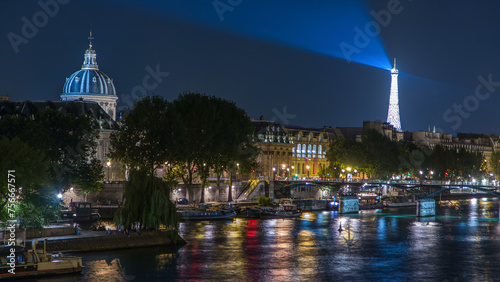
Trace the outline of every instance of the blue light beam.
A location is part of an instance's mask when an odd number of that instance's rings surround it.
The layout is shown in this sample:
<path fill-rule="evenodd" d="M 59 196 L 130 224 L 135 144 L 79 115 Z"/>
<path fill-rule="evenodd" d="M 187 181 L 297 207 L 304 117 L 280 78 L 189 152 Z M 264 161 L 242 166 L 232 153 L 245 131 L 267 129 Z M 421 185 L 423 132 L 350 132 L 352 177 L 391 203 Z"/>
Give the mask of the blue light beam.
<path fill-rule="evenodd" d="M 126 3 L 150 10 L 164 15 L 168 15 L 179 19 L 200 24 L 267 41 L 275 42 L 288 46 L 305 50 L 332 57 L 349 62 L 354 62 L 378 68 L 390 70 L 392 68 L 384 47 L 378 35 L 383 27 L 383 23 L 378 17 L 372 18 L 371 14 L 381 14 L 373 11 L 369 12 L 359 0 L 347 0 L 339 1 L 321 0 L 313 1 L 283 0 L 270 1 L 258 0 L 247 1 L 239 0 L 216 0 L 204 1 L 194 0 L 172 1 L 155 0 L 146 2 L 142 1 L 123 0 L 118 3 Z"/>

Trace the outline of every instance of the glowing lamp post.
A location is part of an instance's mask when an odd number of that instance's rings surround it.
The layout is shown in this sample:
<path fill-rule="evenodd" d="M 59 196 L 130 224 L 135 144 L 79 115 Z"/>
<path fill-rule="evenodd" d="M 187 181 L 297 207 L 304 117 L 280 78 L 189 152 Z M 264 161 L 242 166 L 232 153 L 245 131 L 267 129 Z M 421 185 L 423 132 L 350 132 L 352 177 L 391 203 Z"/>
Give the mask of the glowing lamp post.
<path fill-rule="evenodd" d="M 310 166 L 308 165 L 306 166 L 307 170 L 307 174 L 308 176 L 307 176 L 309 180 L 309 173 Z"/>
<path fill-rule="evenodd" d="M 272 168 L 273 174 L 273 181 L 277 180 L 276 179 L 275 176 L 276 168 L 274 167 Z"/>
<path fill-rule="evenodd" d="M 236 178 L 237 181 L 238 179 L 239 165 L 239 164 L 240 163 L 235 164 L 237 165 Z"/>
<path fill-rule="evenodd" d="M 106 164 L 106 165 L 108 169 L 107 181 L 109 182 L 110 180 L 110 171 L 111 163 L 109 160 Z"/>

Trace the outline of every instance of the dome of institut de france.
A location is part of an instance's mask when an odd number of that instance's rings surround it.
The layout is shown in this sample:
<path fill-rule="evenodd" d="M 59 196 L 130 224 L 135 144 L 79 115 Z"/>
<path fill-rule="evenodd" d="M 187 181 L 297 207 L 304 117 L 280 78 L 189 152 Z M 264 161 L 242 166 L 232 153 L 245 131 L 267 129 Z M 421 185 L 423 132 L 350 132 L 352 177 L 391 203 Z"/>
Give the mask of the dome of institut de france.
<path fill-rule="evenodd" d="M 73 101 L 78 100 L 93 101 L 98 103 L 102 107 L 105 112 L 109 114 L 112 119 L 116 119 L 116 104 L 117 98 L 115 87 L 111 78 L 110 78 L 98 68 L 95 51 L 92 47 L 92 33 L 90 33 L 90 41 L 89 48 L 85 51 L 83 64 L 81 69 L 72 74 L 68 79 L 67 77 L 63 88 L 63 92 L 60 97 L 64 101 Z"/>

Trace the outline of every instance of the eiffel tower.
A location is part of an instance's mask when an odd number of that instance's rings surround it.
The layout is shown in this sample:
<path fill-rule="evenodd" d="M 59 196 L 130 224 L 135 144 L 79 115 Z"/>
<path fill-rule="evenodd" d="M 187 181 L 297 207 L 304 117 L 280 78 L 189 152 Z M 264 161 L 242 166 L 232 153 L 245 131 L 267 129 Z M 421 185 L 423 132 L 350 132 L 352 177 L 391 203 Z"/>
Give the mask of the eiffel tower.
<path fill-rule="evenodd" d="M 394 66 L 391 72 L 391 78 L 392 76 L 391 84 L 390 97 L 387 121 L 390 124 L 396 129 L 401 132 L 401 127 L 399 109 L 398 85 L 398 69 L 396 69 L 396 59 L 394 59 Z"/>

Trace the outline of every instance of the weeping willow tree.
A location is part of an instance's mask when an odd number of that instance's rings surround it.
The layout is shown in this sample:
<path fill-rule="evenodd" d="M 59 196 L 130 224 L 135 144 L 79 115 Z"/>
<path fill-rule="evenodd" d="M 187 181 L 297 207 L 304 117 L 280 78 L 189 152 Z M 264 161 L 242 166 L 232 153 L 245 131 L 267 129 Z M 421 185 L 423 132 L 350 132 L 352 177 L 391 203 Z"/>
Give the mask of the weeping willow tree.
<path fill-rule="evenodd" d="M 111 135 L 111 143 L 113 148 L 110 157 L 125 164 L 132 169 L 129 174 L 129 181 L 125 184 L 122 207 L 115 216 L 115 223 L 130 227 L 139 225 L 141 229 L 153 229 L 157 230 L 164 225 L 172 241 L 176 243 L 178 238 L 177 229 L 180 216 L 176 211 L 175 205 L 170 199 L 170 193 L 174 186 L 173 181 L 164 181 L 160 178 L 155 176 L 155 169 L 170 159 L 171 149 L 177 147 L 172 142 L 172 126 L 179 124 L 166 112 L 169 103 L 161 97 L 153 96 L 143 98 L 135 103 L 133 111 L 124 119 L 122 127 Z"/>
<path fill-rule="evenodd" d="M 132 170 L 130 173 L 130 180 L 125 185 L 123 200 L 123 206 L 118 212 L 115 218 L 116 223 L 128 226 L 139 225 L 141 229 L 150 229 L 159 230 L 161 225 L 165 226 L 168 234 L 173 243 L 177 242 L 178 235 L 176 230 L 180 219 L 179 213 L 177 213 L 175 205 L 169 198 L 170 193 L 173 186 L 171 182 L 166 182 L 159 178 L 152 176 L 148 171 L 144 170 Z"/>

